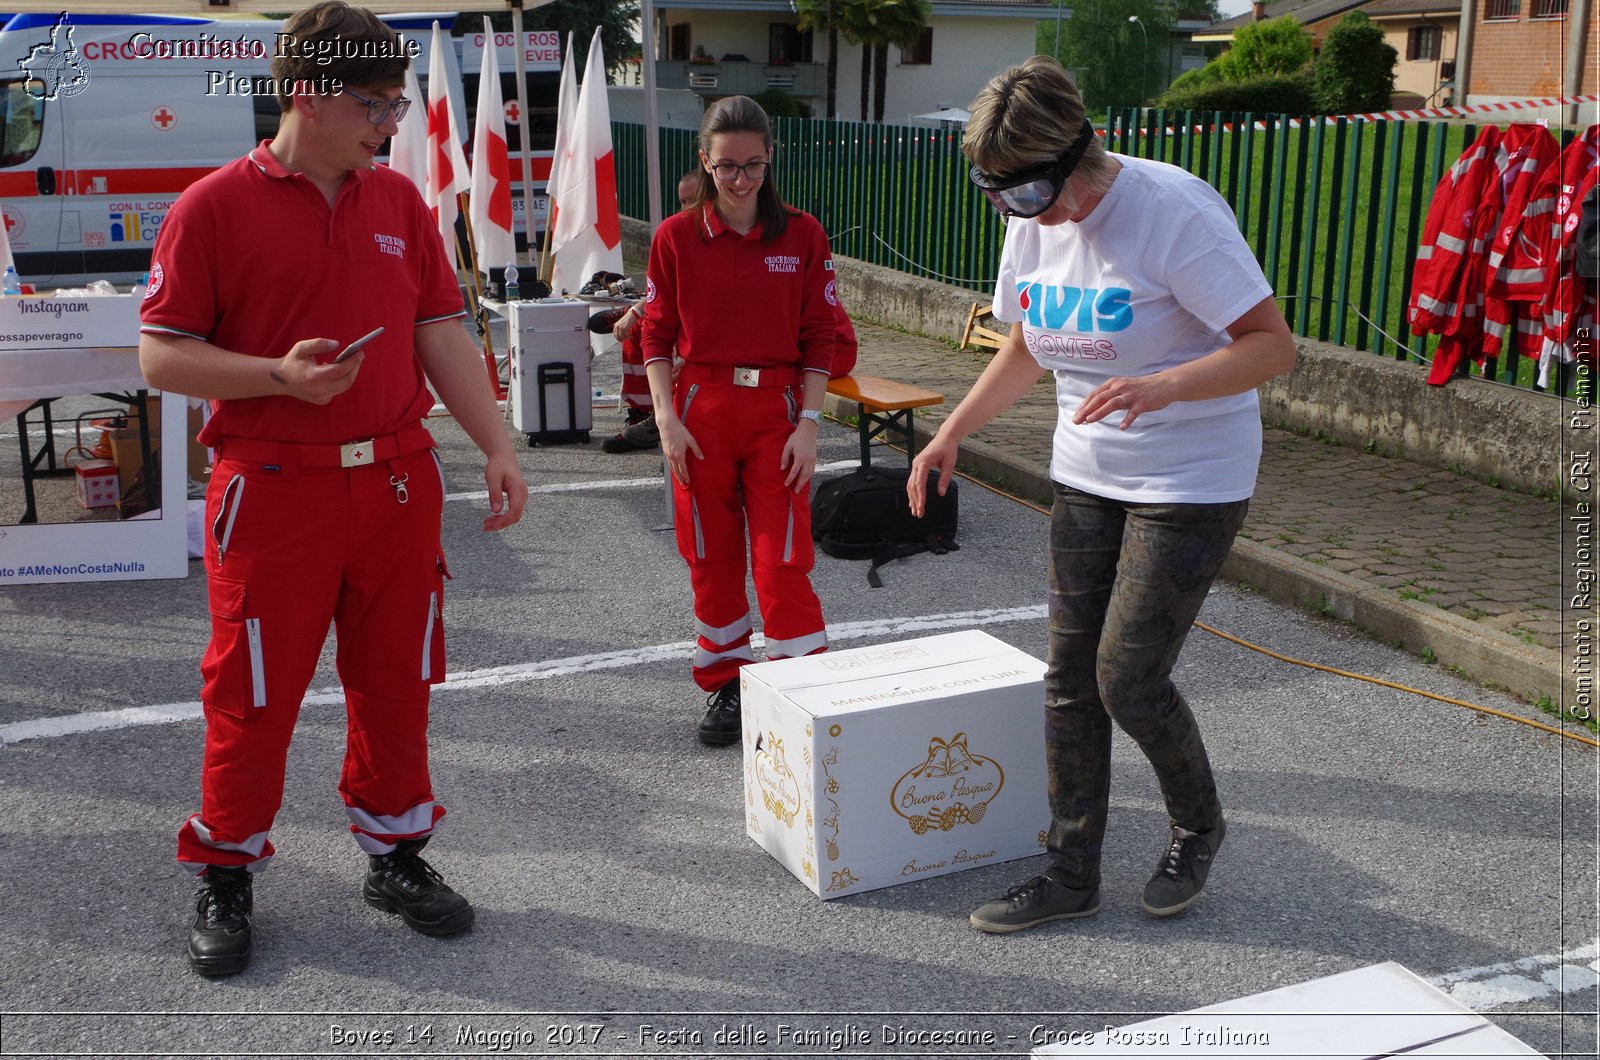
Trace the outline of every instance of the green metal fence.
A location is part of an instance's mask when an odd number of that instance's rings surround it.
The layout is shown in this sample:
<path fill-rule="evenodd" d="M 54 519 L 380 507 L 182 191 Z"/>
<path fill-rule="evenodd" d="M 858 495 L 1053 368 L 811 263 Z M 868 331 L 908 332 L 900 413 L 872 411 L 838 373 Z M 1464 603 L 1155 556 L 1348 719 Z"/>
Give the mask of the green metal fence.
<path fill-rule="evenodd" d="M 1105 132 L 1110 150 L 1172 163 L 1205 179 L 1226 198 L 1297 334 L 1422 364 L 1431 358 L 1436 336 L 1412 336 L 1404 319 L 1414 258 L 1432 194 L 1441 176 L 1477 134 L 1477 126 L 1441 123 L 1302 120 L 1273 115 L 1117 110 L 1109 114 Z M 774 119 L 775 178 L 785 199 L 818 217 L 839 254 L 979 290 L 991 288 L 996 275 L 1004 225 L 967 182 L 960 131 L 857 122 Z M 647 217 L 643 126 L 616 122 L 613 127 L 622 213 Z M 693 164 L 695 134 L 688 130 L 660 130 L 662 202 L 675 204 L 677 178 Z M 1472 373 L 1519 386 L 1532 386 L 1537 366 L 1513 355 L 1504 364 L 1491 359 Z M 1552 390 L 1569 393 L 1571 372 L 1554 373 Z"/>

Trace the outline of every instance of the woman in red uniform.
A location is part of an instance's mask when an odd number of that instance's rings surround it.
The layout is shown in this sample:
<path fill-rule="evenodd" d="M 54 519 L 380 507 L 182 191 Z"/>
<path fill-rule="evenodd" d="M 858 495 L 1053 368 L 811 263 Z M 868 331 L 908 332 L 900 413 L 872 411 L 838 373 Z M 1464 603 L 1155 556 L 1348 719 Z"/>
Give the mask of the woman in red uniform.
<path fill-rule="evenodd" d="M 677 542 L 691 572 L 697 636 L 693 677 L 710 696 L 698 738 L 711 745 L 734 744 L 740 737 L 739 668 L 754 660 L 746 582 L 746 536 L 769 660 L 825 651 L 827 643 L 821 606 L 808 577 L 813 561 L 808 487 L 815 467 L 818 421 L 835 349 L 837 295 L 827 238 L 814 217 L 784 205 L 771 178 L 772 143 L 767 116 L 751 98 L 736 95 L 719 100 L 706 110 L 700 133 L 700 185 L 690 208 L 665 220 L 654 237 L 647 274 L 647 311 L 641 328 L 646 367 L 664 454 L 674 478 Z M 671 367 L 674 348 L 684 364 L 675 381 Z"/>

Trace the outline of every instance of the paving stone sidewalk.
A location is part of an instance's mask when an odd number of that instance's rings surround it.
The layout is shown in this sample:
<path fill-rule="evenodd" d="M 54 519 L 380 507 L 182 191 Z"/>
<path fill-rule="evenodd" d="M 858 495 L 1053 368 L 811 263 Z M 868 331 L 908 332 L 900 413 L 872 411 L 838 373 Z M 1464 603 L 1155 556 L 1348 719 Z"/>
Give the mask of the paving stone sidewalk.
<path fill-rule="evenodd" d="M 1243 549 L 1302 579 L 1325 580 L 1332 595 L 1358 581 L 1381 609 L 1389 602 L 1424 622 L 1448 614 L 1440 623 L 1456 629 L 1469 622 L 1479 640 L 1522 663 L 1557 668 L 1562 639 L 1561 526 L 1565 513 L 1560 503 L 1486 485 L 1460 474 L 1268 428 L 1258 486 L 1236 555 Z M 936 429 L 988 363 L 988 353 L 958 350 L 946 342 L 858 322 L 861 371 L 922 385 L 945 395 L 946 405 L 917 411 L 918 428 Z M 986 471 L 1033 497 L 1046 495 L 1055 404 L 1048 377 L 1020 402 L 970 440 Z"/>

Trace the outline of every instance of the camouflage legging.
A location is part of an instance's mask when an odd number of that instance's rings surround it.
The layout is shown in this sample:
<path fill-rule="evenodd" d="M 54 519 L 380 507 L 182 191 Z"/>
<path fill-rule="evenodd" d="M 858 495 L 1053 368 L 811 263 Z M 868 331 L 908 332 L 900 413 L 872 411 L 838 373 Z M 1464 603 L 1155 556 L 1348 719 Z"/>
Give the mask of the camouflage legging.
<path fill-rule="evenodd" d="M 1097 886 L 1108 805 L 1112 720 L 1137 742 L 1155 769 L 1171 821 L 1192 831 L 1210 831 L 1222 817 L 1214 780 L 1195 718 L 1169 677 L 1186 636 L 1246 516 L 1248 501 L 1215 504 L 1145 504 L 1111 501 L 1058 484 L 1052 516 L 1048 667 L 1045 679 L 1047 753 L 1052 821 L 1048 849 L 1052 868 L 1071 886 Z"/>

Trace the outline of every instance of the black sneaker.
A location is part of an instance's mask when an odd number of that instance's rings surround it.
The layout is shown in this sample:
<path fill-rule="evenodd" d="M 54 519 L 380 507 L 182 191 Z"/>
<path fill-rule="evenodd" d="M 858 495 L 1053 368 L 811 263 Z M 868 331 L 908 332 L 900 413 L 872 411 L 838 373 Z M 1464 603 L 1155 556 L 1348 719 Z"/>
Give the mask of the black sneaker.
<path fill-rule="evenodd" d="M 228 867 L 208 866 L 200 878 L 202 886 L 197 894 L 196 913 L 188 941 L 188 959 L 191 970 L 203 976 L 221 976 L 235 974 L 245 969 L 252 955 L 251 915 L 253 902 L 251 873 L 243 866 Z"/>
<path fill-rule="evenodd" d="M 363 898 L 370 906 L 400 915 L 407 925 L 422 934 L 433 936 L 451 936 L 473 927 L 475 913 L 468 900 L 451 889 L 436 870 L 419 855 L 427 840 L 400 840 L 393 854 L 369 857 L 370 871 L 363 886 Z"/>
<path fill-rule="evenodd" d="M 991 933 L 1012 933 L 1053 921 L 1087 917 L 1099 912 L 1100 904 L 1099 886 L 1083 889 L 1071 888 L 1049 876 L 1041 874 L 1007 890 L 1002 897 L 986 902 L 970 914 L 969 923 L 978 930 Z"/>
<path fill-rule="evenodd" d="M 1182 911 L 1198 897 L 1205 884 L 1212 861 L 1225 835 L 1225 822 L 1219 820 L 1217 828 L 1205 833 L 1192 833 L 1173 825 L 1171 842 L 1167 852 L 1157 867 L 1155 874 L 1145 886 L 1141 904 L 1145 912 L 1155 916 L 1169 916 Z"/>
<path fill-rule="evenodd" d="M 612 454 L 647 450 L 658 448 L 660 444 L 660 433 L 652 413 L 637 420 L 630 418 L 630 422 L 616 435 L 603 441 L 601 447 L 604 452 Z"/>
<path fill-rule="evenodd" d="M 739 681 L 737 677 L 707 698 L 708 709 L 698 728 L 698 735 L 701 742 L 714 746 L 724 746 L 737 742 L 741 734 L 741 701 Z"/>

